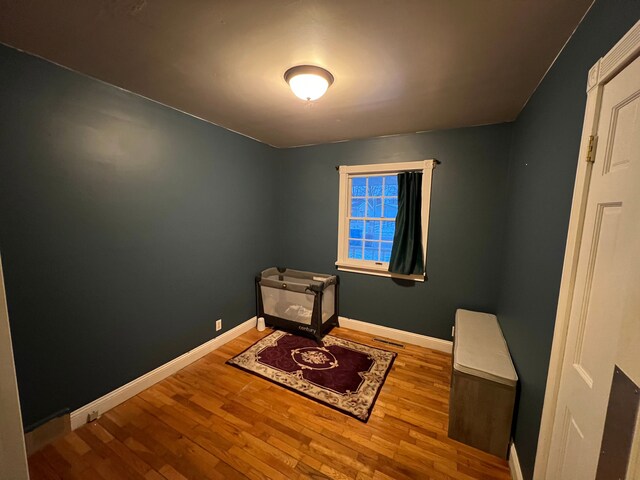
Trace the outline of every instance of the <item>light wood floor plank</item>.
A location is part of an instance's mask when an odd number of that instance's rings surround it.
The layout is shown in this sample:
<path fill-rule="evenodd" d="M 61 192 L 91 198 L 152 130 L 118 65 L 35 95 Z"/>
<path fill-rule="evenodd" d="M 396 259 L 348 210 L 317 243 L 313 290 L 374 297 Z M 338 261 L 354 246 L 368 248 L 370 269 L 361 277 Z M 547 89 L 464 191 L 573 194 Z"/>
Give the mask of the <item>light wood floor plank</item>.
<path fill-rule="evenodd" d="M 449 439 L 447 434 L 451 355 L 411 345 L 403 348 L 376 342 L 372 335 L 339 328 L 332 331 L 335 336 L 397 352 L 398 356 L 367 424 L 305 398 L 262 379 L 224 364 L 227 360 L 271 332 L 249 331 L 189 366 L 102 415 L 99 419 L 61 438 L 29 458 L 31 480 L 93 479 L 98 480 L 297 479 L 414 480 L 418 479 L 503 480 L 510 478 L 507 462 Z"/>

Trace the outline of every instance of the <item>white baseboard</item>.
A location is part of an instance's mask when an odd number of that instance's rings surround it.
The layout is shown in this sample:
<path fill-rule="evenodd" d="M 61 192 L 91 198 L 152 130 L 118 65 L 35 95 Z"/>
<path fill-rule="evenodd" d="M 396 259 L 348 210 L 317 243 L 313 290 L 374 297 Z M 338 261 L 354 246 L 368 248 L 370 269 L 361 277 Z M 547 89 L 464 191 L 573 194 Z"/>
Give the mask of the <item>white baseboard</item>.
<path fill-rule="evenodd" d="M 432 337 L 374 324 L 344 317 L 339 317 L 340 326 L 350 329 L 360 331 L 371 334 L 402 342 L 444 352 L 451 353 L 453 342 Z"/>
<path fill-rule="evenodd" d="M 513 480 L 523 480 L 523 477 L 518 457 L 515 445 L 512 441 L 510 446 L 509 457 L 509 466 L 511 474 Z"/>
<path fill-rule="evenodd" d="M 176 372 L 251 329 L 256 326 L 256 317 L 253 317 L 228 331 L 157 368 L 80 408 L 70 413 L 71 429 L 74 430 L 87 423 L 89 414 L 95 410 L 100 415 Z"/>
<path fill-rule="evenodd" d="M 71 430 L 74 430 L 87 423 L 89 414 L 95 411 L 100 415 L 190 364 L 256 326 L 256 318 L 255 316 L 230 330 L 136 379 L 70 413 Z M 452 342 L 444 340 L 356 320 L 340 317 L 340 325 L 343 327 L 376 335 L 401 342 L 450 353 L 452 349 Z"/>

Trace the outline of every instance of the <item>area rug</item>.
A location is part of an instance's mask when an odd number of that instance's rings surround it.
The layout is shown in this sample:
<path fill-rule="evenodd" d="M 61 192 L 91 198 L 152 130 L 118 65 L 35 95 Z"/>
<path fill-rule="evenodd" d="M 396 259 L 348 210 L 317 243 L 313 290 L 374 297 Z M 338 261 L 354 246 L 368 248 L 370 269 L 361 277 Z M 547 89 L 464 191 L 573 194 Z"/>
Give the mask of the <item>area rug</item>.
<path fill-rule="evenodd" d="M 263 378 L 362 421 L 367 422 L 379 393 L 396 357 L 395 353 L 350 341 L 326 334 L 320 346 L 314 340 L 280 331 L 276 331 L 257 342 L 240 354 L 227 361 L 228 364 Z"/>

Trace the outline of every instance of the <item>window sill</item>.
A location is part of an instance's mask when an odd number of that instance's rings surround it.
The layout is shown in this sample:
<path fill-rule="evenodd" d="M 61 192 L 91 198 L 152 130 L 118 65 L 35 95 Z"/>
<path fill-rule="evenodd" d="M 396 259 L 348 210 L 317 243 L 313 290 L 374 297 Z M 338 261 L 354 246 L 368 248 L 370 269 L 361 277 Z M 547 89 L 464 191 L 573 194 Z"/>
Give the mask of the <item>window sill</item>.
<path fill-rule="evenodd" d="M 425 282 L 425 275 L 404 275 L 390 272 L 384 268 L 377 268 L 374 266 L 363 265 L 359 264 L 344 262 L 336 262 L 335 264 L 339 271 L 343 271 L 384 277 L 415 281 L 418 282 Z"/>

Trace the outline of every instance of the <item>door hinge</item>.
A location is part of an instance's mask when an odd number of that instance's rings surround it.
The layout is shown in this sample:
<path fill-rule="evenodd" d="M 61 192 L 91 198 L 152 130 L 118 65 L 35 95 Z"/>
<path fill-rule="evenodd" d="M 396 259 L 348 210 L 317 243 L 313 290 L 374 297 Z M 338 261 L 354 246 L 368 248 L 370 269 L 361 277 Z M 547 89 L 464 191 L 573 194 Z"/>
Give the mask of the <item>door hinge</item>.
<path fill-rule="evenodd" d="M 586 162 L 589 163 L 594 163 L 595 159 L 595 152 L 597 141 L 597 136 L 592 135 L 589 137 L 589 141 L 587 149 Z"/>

